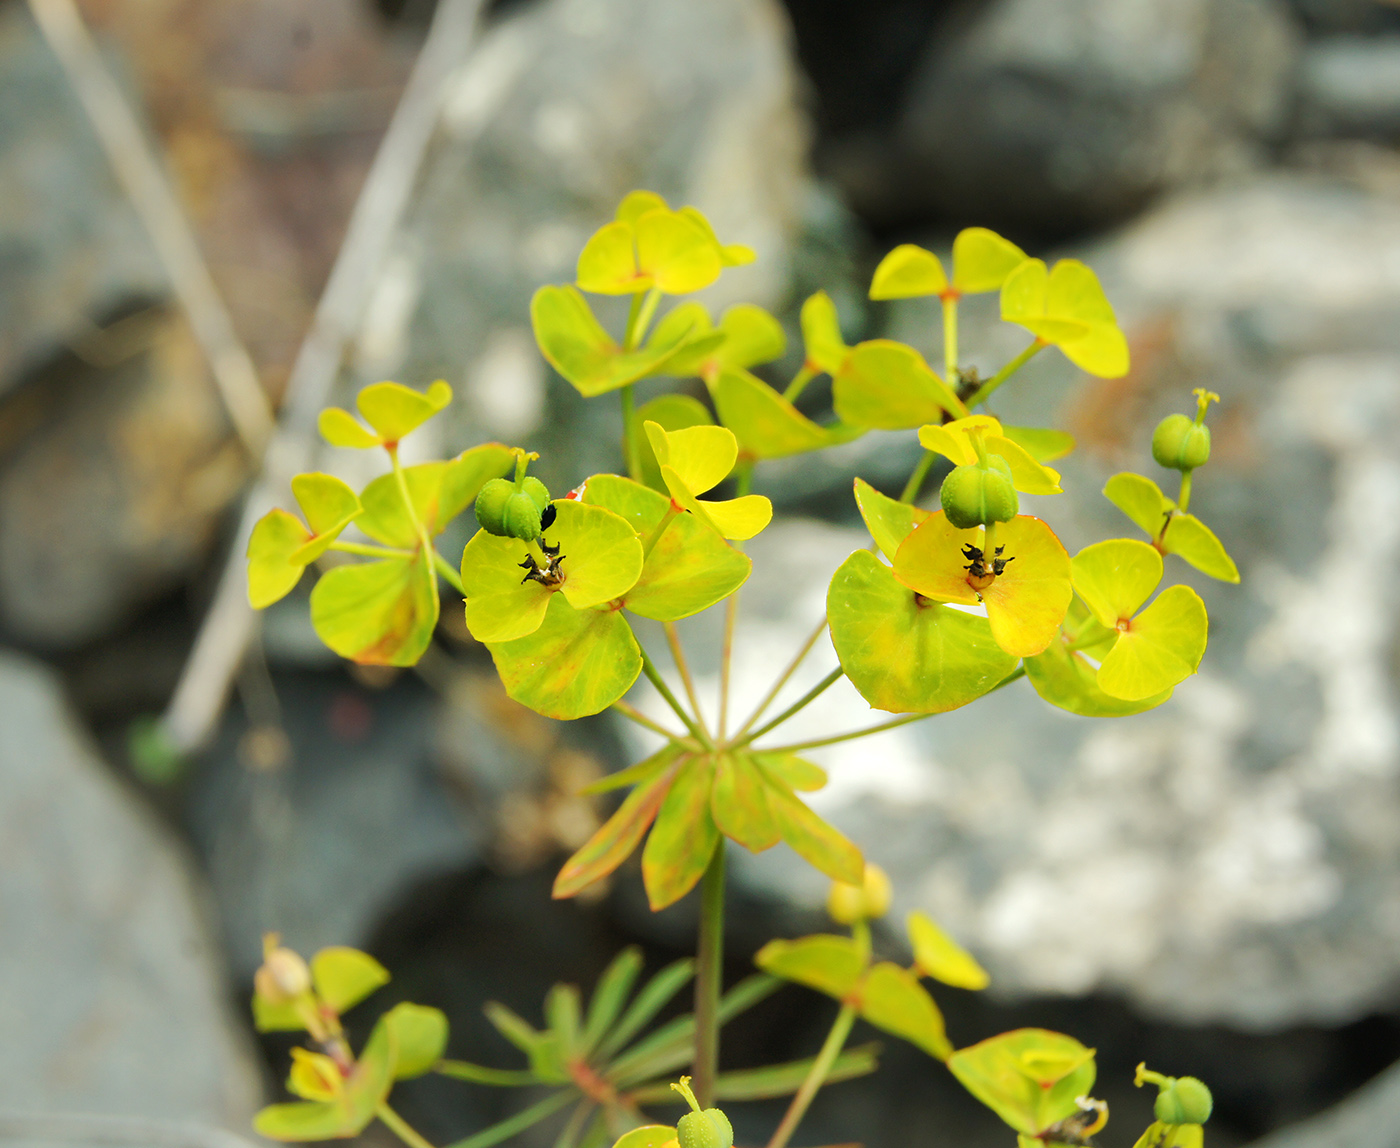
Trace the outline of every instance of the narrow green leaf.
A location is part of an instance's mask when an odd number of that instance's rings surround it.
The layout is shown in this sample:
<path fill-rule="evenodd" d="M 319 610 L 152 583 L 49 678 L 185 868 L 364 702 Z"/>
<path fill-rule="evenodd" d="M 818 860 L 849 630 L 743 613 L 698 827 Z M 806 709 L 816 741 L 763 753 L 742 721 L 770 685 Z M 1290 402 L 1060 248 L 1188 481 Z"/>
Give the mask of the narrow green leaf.
<path fill-rule="evenodd" d="M 540 1080 L 547 1083 L 565 1083 L 569 1078 L 557 1034 L 551 1031 L 540 1032 L 506 1006 L 491 1000 L 482 1008 L 487 1020 L 508 1040 L 527 1055 L 532 1073 Z"/>
<path fill-rule="evenodd" d="M 752 852 L 761 852 L 775 845 L 782 837 L 769 806 L 764 778 L 748 754 L 736 751 L 718 754 L 715 759 L 715 778 L 710 800 L 711 812 L 715 823 L 721 832 Z"/>
<path fill-rule="evenodd" d="M 668 744 L 656 753 L 642 761 L 593 782 L 579 790 L 580 795 L 595 795 L 621 788 L 644 784 L 676 760 L 682 751 L 673 744 Z"/>
<path fill-rule="evenodd" d="M 691 759 L 681 766 L 655 820 L 643 851 L 642 868 L 644 883 L 652 910 L 657 911 L 679 900 L 699 881 L 716 847 L 720 847 L 720 836 L 710 812 L 710 796 L 714 773 L 713 761 L 708 755 Z"/>
<path fill-rule="evenodd" d="M 694 961 L 686 958 L 671 963 L 648 980 L 629 1006 L 618 1023 L 598 1045 L 598 1055 L 605 1058 L 610 1057 L 623 1047 L 655 1017 L 694 976 Z"/>
<path fill-rule="evenodd" d="M 860 989 L 860 1014 L 870 1023 L 910 1042 L 937 1059 L 946 1060 L 954 1051 L 947 1039 L 943 1018 L 932 998 L 913 973 L 890 962 L 879 962 L 868 972 Z"/>
<path fill-rule="evenodd" d="M 790 940 L 775 940 L 768 942 L 753 958 L 760 969 L 774 976 L 801 984 L 844 1002 L 851 996 L 865 970 L 867 960 L 852 938 L 822 934 Z"/>
<path fill-rule="evenodd" d="M 580 995 L 577 986 L 566 984 L 554 984 L 546 995 L 545 1004 L 545 1016 L 550 1030 L 555 1036 L 560 1053 L 566 1061 L 572 1060 L 579 1052 L 581 1021 L 581 1008 Z"/>
<path fill-rule="evenodd" d="M 669 763 L 663 771 L 636 787 L 617 810 L 562 867 L 554 883 L 552 897 L 559 899 L 570 897 L 614 871 L 633 851 L 652 822 L 674 779 L 676 766 Z"/>
<path fill-rule="evenodd" d="M 367 954 L 349 947 L 335 946 L 320 950 L 312 959 L 310 966 L 313 984 L 322 1001 L 338 1014 L 342 1014 L 390 980 L 390 974 L 379 962 Z"/>
<path fill-rule="evenodd" d="M 803 792 L 818 791 L 828 783 L 828 773 L 819 766 L 788 752 L 762 751 L 750 750 L 749 755 L 765 772 L 783 782 L 791 788 Z"/>
<path fill-rule="evenodd" d="M 858 848 L 836 829 L 818 816 L 778 778 L 767 773 L 769 805 L 784 840 L 799 856 L 832 879 L 850 884 L 861 884 L 864 872 L 864 860 Z"/>
<path fill-rule="evenodd" d="M 433 1068 L 438 1074 L 473 1083 L 496 1087 L 521 1087 L 541 1083 L 534 1073 L 528 1070 L 501 1070 L 457 1060 L 440 1060 Z"/>
<path fill-rule="evenodd" d="M 643 964 L 642 952 L 637 946 L 629 946 L 618 953 L 601 975 L 590 999 L 582 1035 L 582 1052 L 590 1053 L 619 1017 Z"/>
<path fill-rule="evenodd" d="M 447 1148 L 489 1148 L 513 1137 L 547 1118 L 578 1098 L 579 1094 L 575 1088 L 567 1088 L 554 1093 L 521 1112 L 503 1120 L 471 1136 L 448 1145 Z"/>

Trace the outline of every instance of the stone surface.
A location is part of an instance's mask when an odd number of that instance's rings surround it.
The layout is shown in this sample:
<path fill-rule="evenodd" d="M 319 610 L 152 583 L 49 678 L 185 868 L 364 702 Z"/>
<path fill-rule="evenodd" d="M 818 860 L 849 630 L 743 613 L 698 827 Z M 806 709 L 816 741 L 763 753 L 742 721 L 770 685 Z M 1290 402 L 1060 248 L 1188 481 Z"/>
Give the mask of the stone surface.
<path fill-rule="evenodd" d="M 985 960 L 1002 995 L 1114 993 L 1161 1019 L 1263 1030 L 1301 1024 L 1336 1025 L 1391 1006 L 1400 969 L 1400 741 L 1394 659 L 1400 535 L 1400 204 L 1344 182 L 1281 175 L 1170 202 L 1084 256 L 1098 269 L 1136 348 L 1133 374 L 1117 382 L 1081 382 L 1049 351 L 998 397 L 997 411 L 1014 424 L 1057 419 L 1080 437 L 1080 452 L 1059 464 L 1071 495 L 1025 501 L 1051 523 L 1071 551 L 1106 536 L 1138 533 L 1096 492 L 1114 471 L 1133 467 L 1175 488 L 1146 452 L 1151 429 L 1165 412 L 1188 409 L 1193 385 L 1219 390 L 1213 462 L 1198 475 L 1191 508 L 1218 532 L 1241 565 L 1242 586 L 1213 583 L 1171 559 L 1167 578 L 1197 586 L 1212 612 L 1212 641 L 1201 670 L 1156 712 L 1097 723 L 1048 707 L 1022 682 L 967 708 L 865 741 L 809 751 L 832 771 L 832 785 L 812 801 L 894 874 L 897 910 L 927 908 Z M 819 619 L 830 570 L 866 540 L 861 531 L 792 521 L 775 525 L 748 546 L 756 564 L 743 606 L 762 620 L 738 644 L 740 695 L 752 699 Z M 745 882 L 819 903 L 826 882 L 784 851 L 735 863 Z M 856 728 L 881 718 L 839 682 L 783 742 Z M 793 699 L 833 663 L 826 643 L 784 696 Z"/>
<path fill-rule="evenodd" d="M 0 624 L 11 637 L 50 649 L 68 648 L 109 633 L 139 607 L 178 584 L 207 552 L 223 509 L 238 492 L 245 476 L 245 456 L 233 438 L 198 347 L 184 320 L 163 310 L 147 312 L 117 361 L 94 365 L 65 355 L 6 405 L 6 421 L 22 436 L 0 460 Z"/>
<path fill-rule="evenodd" d="M 1387 1070 L 1340 1103 L 1318 1115 L 1254 1141 L 1256 1148 L 1393 1148 L 1400 1143 L 1400 1065 Z"/>
<path fill-rule="evenodd" d="M 524 438 L 544 455 L 543 475 L 552 486 L 616 464 L 616 402 L 586 404 L 541 362 L 529 331 L 528 298 L 541 283 L 571 281 L 577 252 L 628 191 L 642 186 L 706 211 L 725 241 L 749 243 L 759 255 L 754 265 L 729 271 L 705 296 L 716 308 L 742 298 L 774 306 L 787 291 L 805 204 L 806 120 L 799 109 L 785 17 L 775 0 L 723 0 L 699 5 L 675 0 L 551 0 L 509 12 L 488 30 L 446 92 L 441 122 L 413 205 L 359 340 L 356 385 L 387 376 L 418 383 L 444 376 L 462 397 L 442 422 L 455 449 L 486 437 Z M 596 300 L 600 313 L 620 331 L 626 301 Z"/>
<path fill-rule="evenodd" d="M 92 337 L 96 326 L 133 304 L 167 295 L 166 281 L 138 219 L 118 187 L 106 159 L 58 63 L 20 5 L 8 5 L 0 13 L 0 395 L 14 386 L 25 369 L 48 359 L 57 348 Z"/>
<path fill-rule="evenodd" d="M 260 1099 L 261 1081 L 246 1029 L 232 1018 L 221 959 L 209 933 L 204 892 L 191 880 L 186 854 L 109 773 L 69 714 L 54 678 L 37 664 L 8 653 L 0 659 L 0 904 L 6 939 L 0 950 L 0 1022 L 6 1034 L 0 1053 L 0 1107 L 16 1111 L 108 1113 L 197 1122 L 243 1131 Z"/>
<path fill-rule="evenodd" d="M 953 220 L 1060 234 L 1124 218 L 1158 192 L 1252 166 L 1262 143 L 1285 125 L 1297 36 L 1287 13 L 1269 0 L 996 0 L 936 36 L 910 86 L 901 122 L 885 151 L 849 158 L 850 182 L 870 213 L 895 218 L 940 215 Z M 870 160 L 890 168 L 863 191 L 859 167 Z"/>
<path fill-rule="evenodd" d="M 1304 51 L 1299 72 L 1298 122 L 1302 132 L 1312 135 L 1358 136 L 1391 140 L 1400 134 L 1400 34 L 1380 37 L 1339 36 L 1313 42 Z"/>

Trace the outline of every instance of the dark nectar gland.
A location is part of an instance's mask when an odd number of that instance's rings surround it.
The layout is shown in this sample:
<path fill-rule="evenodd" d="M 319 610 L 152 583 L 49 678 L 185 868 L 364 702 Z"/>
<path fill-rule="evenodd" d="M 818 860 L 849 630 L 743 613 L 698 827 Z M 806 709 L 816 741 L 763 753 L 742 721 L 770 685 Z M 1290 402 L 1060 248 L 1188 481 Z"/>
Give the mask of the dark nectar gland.
<path fill-rule="evenodd" d="M 553 589 L 563 584 L 565 576 L 560 566 L 565 556 L 560 555 L 560 545 L 548 546 L 542 536 L 539 541 L 541 549 L 547 559 L 546 565 L 541 567 L 532 555 L 527 554 L 524 560 L 517 565 L 527 571 L 521 581 L 522 586 L 526 581 L 535 581 L 548 588 Z"/>
<path fill-rule="evenodd" d="M 964 547 L 962 553 L 969 563 L 964 567 L 968 572 L 968 582 L 974 590 L 980 591 L 990 586 L 996 577 L 1004 573 L 1006 566 L 1014 557 L 1002 558 L 1004 546 L 998 546 L 989 569 L 985 562 L 982 550 L 969 544 Z"/>

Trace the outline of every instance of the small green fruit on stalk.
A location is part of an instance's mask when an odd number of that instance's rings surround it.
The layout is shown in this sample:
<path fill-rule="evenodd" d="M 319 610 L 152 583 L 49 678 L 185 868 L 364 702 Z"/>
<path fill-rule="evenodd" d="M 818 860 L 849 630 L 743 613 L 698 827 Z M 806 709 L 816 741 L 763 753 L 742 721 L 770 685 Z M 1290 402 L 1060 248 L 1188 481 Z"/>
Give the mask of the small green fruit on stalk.
<path fill-rule="evenodd" d="M 1175 1125 L 1187 1124 L 1202 1125 L 1208 1120 L 1213 1108 L 1213 1098 L 1207 1086 L 1197 1078 L 1188 1076 L 1173 1078 L 1146 1069 L 1145 1064 L 1139 1064 L 1134 1084 L 1155 1083 L 1160 1089 L 1154 1105 L 1154 1113 L 1159 1123 Z"/>
<path fill-rule="evenodd" d="M 518 484 L 504 478 L 493 479 L 484 485 L 475 502 L 475 515 L 480 526 L 490 534 L 531 542 L 539 538 L 542 528 L 542 514 L 550 501 L 549 491 L 539 479 L 527 475 Z"/>
<path fill-rule="evenodd" d="M 970 529 L 977 526 L 1010 521 L 1019 512 L 1018 497 L 1013 485 L 1010 466 L 1000 456 L 992 455 L 987 458 L 988 465 L 975 464 L 956 467 L 943 481 L 940 497 L 941 504 L 949 522 L 958 529 Z"/>
<path fill-rule="evenodd" d="M 1202 466 L 1209 460 L 1211 449 L 1211 433 L 1203 421 L 1210 402 L 1219 400 L 1219 396 L 1199 387 L 1194 393 L 1198 401 L 1198 410 L 1194 419 L 1180 413 L 1167 416 L 1158 425 L 1153 434 L 1152 449 L 1154 460 L 1165 468 L 1188 472 Z"/>
<path fill-rule="evenodd" d="M 680 1148 L 733 1148 L 733 1132 L 731 1123 L 725 1114 L 717 1108 L 700 1109 L 690 1085 L 690 1077 L 682 1077 L 679 1083 L 670 1085 L 672 1089 L 681 1093 L 693 1110 L 677 1122 L 677 1138 Z"/>

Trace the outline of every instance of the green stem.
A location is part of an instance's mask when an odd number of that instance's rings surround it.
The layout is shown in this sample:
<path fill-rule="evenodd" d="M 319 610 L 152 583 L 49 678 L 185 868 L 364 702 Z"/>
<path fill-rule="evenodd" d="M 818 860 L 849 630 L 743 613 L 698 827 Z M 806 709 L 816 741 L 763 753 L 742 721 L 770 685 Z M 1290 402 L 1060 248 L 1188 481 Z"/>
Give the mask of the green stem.
<path fill-rule="evenodd" d="M 739 592 L 737 588 L 727 599 L 722 645 L 720 669 L 720 701 L 717 728 L 718 736 L 722 741 L 727 730 L 731 682 L 732 656 L 737 619 Z M 736 484 L 736 497 L 743 497 L 750 494 L 755 463 L 751 458 L 739 463 L 735 470 Z"/>
<path fill-rule="evenodd" d="M 857 1009 L 852 1004 L 843 1004 L 822 1047 L 778 1127 L 769 1142 L 767 1148 L 784 1148 L 787 1144 L 827 1076 L 849 1034 L 857 1015 Z"/>
<path fill-rule="evenodd" d="M 725 878 L 725 839 L 720 836 L 702 879 L 694 1006 L 695 1031 L 694 1091 L 701 1108 L 710 1107 L 713 1102 L 719 1050 L 719 1009 L 722 975 Z"/>
<path fill-rule="evenodd" d="M 629 315 L 629 328 L 624 343 L 624 350 L 633 350 L 641 343 L 655 313 L 661 297 L 660 288 L 651 288 L 645 295 L 639 308 L 634 308 Z"/>
<path fill-rule="evenodd" d="M 707 749 L 713 748 L 713 743 L 706 733 L 697 726 L 695 722 L 680 704 L 645 651 L 641 650 L 643 665 L 643 671 L 667 703 L 681 720 L 691 735 Z"/>
<path fill-rule="evenodd" d="M 1049 344 L 1037 338 L 1033 343 L 978 388 L 965 402 L 969 410 L 985 402 L 995 390 L 1041 350 Z"/>
<path fill-rule="evenodd" d="M 649 556 L 669 526 L 680 513 L 679 509 L 672 500 L 662 518 L 643 544 L 644 562 Z"/>
<path fill-rule="evenodd" d="M 982 553 L 982 565 L 984 570 L 993 571 L 995 559 L 997 541 L 997 522 L 985 523 Z"/>
<path fill-rule="evenodd" d="M 804 660 L 822 634 L 826 632 L 828 623 L 825 615 L 819 624 L 793 658 L 755 710 L 735 734 L 736 738 L 742 736 L 755 724 Z"/>
<path fill-rule="evenodd" d="M 411 1148 L 433 1148 L 433 1145 L 414 1129 L 385 1102 L 381 1101 L 376 1110 L 376 1114 L 383 1123 Z"/>
<path fill-rule="evenodd" d="M 634 481 L 641 481 L 641 471 L 640 454 L 634 431 L 635 412 L 633 386 L 629 384 L 620 388 L 619 392 L 623 425 L 623 435 L 622 448 L 629 477 Z"/>
<path fill-rule="evenodd" d="M 407 514 L 415 529 L 424 555 L 435 552 L 425 526 L 419 519 L 407 486 L 406 477 L 400 462 L 397 446 L 385 447 L 390 457 L 397 485 Z"/>
<path fill-rule="evenodd" d="M 938 457 L 935 452 L 926 450 L 923 456 L 915 467 L 898 501 L 905 504 L 912 504 L 917 497 L 921 487 L 934 461 Z"/>
<path fill-rule="evenodd" d="M 782 397 L 789 402 L 795 402 L 807 385 L 819 372 L 808 364 L 804 363 L 784 391 Z"/>
<path fill-rule="evenodd" d="M 1183 514 L 1187 512 L 1191 498 L 1193 470 L 1183 470 L 1181 474 L 1181 481 L 1178 502 L 1178 508 Z"/>
<path fill-rule="evenodd" d="M 839 665 L 797 701 L 773 719 L 758 729 L 728 743 L 733 748 L 738 748 L 748 744 L 785 722 L 816 699 L 822 693 L 845 674 Z"/>
<path fill-rule="evenodd" d="M 704 725 L 703 718 L 690 669 L 681 644 L 678 632 L 673 622 L 663 622 L 663 627 L 674 663 L 681 678 L 686 695 L 693 711 L 698 725 L 703 729 Z"/>
<path fill-rule="evenodd" d="M 454 588 L 465 597 L 465 591 L 459 573 L 434 547 L 433 552 L 434 563 L 440 575 Z"/>
<path fill-rule="evenodd" d="M 632 295 L 630 303 L 629 312 L 624 330 L 623 343 L 623 350 L 633 350 L 638 342 L 638 328 L 643 302 L 646 296 L 647 291 L 639 291 Z"/>
<path fill-rule="evenodd" d="M 410 550 L 375 546 L 337 540 L 330 545 L 329 550 L 369 557 L 382 558 L 398 558 L 413 557 L 414 552 Z"/>
<path fill-rule="evenodd" d="M 619 700 L 613 703 L 612 708 L 637 724 L 672 741 L 678 741 L 680 736 L 649 718 L 627 703 Z"/>
<path fill-rule="evenodd" d="M 793 752 L 836 744 L 869 736 L 905 725 L 932 716 L 924 712 L 906 715 L 860 730 L 807 741 L 774 747 L 768 752 Z"/>
<path fill-rule="evenodd" d="M 449 1078 L 496 1087 L 521 1087 L 539 1084 L 538 1077 L 528 1070 L 503 1070 L 461 1061 L 445 1059 L 438 1062 L 432 1071 Z"/>
<path fill-rule="evenodd" d="M 959 294 L 951 291 L 941 297 L 942 308 L 945 358 L 945 380 L 950 388 L 956 393 L 959 383 L 958 364 L 959 360 L 958 347 L 958 306 Z"/>

